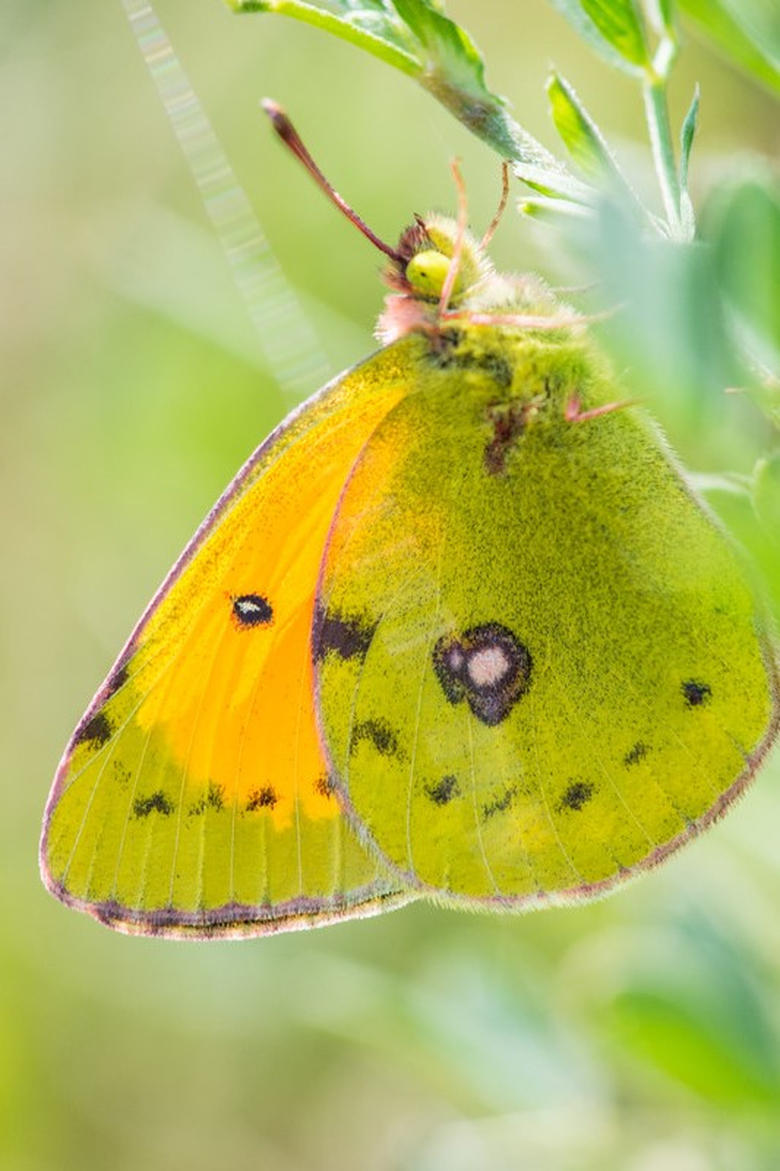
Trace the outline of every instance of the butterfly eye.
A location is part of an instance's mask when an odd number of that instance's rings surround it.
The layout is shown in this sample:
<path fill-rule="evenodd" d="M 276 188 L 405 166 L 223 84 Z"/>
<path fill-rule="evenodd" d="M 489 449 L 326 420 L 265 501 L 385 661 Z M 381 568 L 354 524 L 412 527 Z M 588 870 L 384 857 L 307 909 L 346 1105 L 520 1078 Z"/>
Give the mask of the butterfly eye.
<path fill-rule="evenodd" d="M 405 271 L 406 278 L 413 291 L 424 298 L 436 300 L 440 297 L 451 263 L 451 259 L 439 251 L 431 249 L 419 252 L 409 261 Z M 460 272 L 454 285 L 453 296 L 463 292 L 464 286 Z"/>

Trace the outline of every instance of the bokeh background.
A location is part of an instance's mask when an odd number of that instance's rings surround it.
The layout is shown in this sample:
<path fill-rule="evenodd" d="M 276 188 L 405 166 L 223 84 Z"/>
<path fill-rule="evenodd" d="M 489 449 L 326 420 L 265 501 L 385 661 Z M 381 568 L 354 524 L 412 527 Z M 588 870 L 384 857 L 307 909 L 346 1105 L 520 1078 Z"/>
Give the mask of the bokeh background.
<path fill-rule="evenodd" d="M 462 915 L 418 905 L 374 920 L 267 940 L 199 945 L 120 937 L 54 903 L 39 884 L 36 855 L 40 816 L 59 754 L 74 724 L 157 584 L 228 479 L 286 409 L 176 144 L 119 2 L 4 0 L 0 16 L 3 194 L 0 276 L 2 360 L 2 805 L 0 834 L 0 1167 L 15 1171 L 258 1168 L 270 1171 L 774 1171 L 780 1164 L 780 763 L 777 753 L 730 817 L 661 870 L 604 903 L 513 919 Z M 475 225 L 492 215 L 500 183 L 495 159 L 411 82 L 345 44 L 280 18 L 231 16 L 217 0 L 158 0 L 158 12 L 279 258 L 306 305 L 333 372 L 367 354 L 380 297 L 376 256 L 282 151 L 258 112 L 258 98 L 270 93 L 288 107 L 329 176 L 380 233 L 393 238 L 414 210 L 452 207 L 449 157 L 462 157 Z M 553 146 L 542 86 L 551 60 L 575 83 L 642 183 L 642 111 L 632 83 L 599 62 L 544 0 L 452 0 L 448 10 L 469 27 L 487 57 L 490 81 L 534 134 Z M 703 118 L 693 191 L 745 154 L 777 151 L 776 105 L 704 47 L 689 42 L 672 90 L 678 122 L 697 78 L 703 87 Z M 690 468 L 705 472 L 748 466 L 767 438 L 761 423 L 705 428 L 694 411 L 663 420 Z M 566 262 L 549 235 L 508 214 L 492 250 L 501 267 L 536 269 L 555 282 L 566 278 Z"/>

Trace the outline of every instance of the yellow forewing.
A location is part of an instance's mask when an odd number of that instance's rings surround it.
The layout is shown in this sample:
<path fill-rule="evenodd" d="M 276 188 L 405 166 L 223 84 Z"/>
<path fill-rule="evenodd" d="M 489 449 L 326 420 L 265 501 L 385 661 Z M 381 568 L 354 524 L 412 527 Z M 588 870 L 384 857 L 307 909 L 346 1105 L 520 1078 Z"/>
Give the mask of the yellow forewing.
<path fill-rule="evenodd" d="M 250 934 L 363 913 L 407 899 L 397 879 L 363 850 L 343 818 L 332 790 L 316 727 L 310 642 L 316 585 L 327 533 L 349 470 L 378 423 L 408 389 L 410 373 L 403 343 L 385 350 L 332 385 L 290 418 L 256 453 L 212 513 L 150 607 L 66 750 L 48 806 L 42 849 L 43 871 L 54 894 L 121 929 L 184 935 Z"/>

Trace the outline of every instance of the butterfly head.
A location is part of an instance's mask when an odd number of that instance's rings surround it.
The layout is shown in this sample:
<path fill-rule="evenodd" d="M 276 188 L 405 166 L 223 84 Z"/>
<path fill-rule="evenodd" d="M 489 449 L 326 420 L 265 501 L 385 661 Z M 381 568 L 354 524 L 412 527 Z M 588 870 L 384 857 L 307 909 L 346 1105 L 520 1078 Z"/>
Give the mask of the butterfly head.
<path fill-rule="evenodd" d="M 374 333 L 380 342 L 388 344 L 411 332 L 435 333 L 442 326 L 442 312 L 457 313 L 515 304 L 517 292 L 514 282 L 497 274 L 481 243 L 468 231 L 461 228 L 456 220 L 436 214 L 416 216 L 414 223 L 402 233 L 396 251 L 383 273 L 383 279 L 390 289 Z"/>
<path fill-rule="evenodd" d="M 394 291 L 424 302 L 438 303 L 455 255 L 458 230 L 456 220 L 433 214 L 425 217 L 417 216 L 413 224 L 402 233 L 395 256 L 385 271 L 385 281 Z M 457 305 L 478 285 L 490 275 L 492 269 L 484 253 L 470 233 L 466 232 L 463 236 L 454 283 L 449 300 L 451 305 Z"/>

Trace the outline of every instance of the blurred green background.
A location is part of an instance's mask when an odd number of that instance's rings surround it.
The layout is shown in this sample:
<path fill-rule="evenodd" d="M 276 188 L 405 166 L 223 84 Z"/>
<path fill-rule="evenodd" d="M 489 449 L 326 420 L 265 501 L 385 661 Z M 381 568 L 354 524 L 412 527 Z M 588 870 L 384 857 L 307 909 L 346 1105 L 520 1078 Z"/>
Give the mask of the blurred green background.
<path fill-rule="evenodd" d="M 780 760 L 776 753 L 738 809 L 664 868 L 602 904 L 512 919 L 461 915 L 418 905 L 379 919 L 274 939 L 197 946 L 118 936 L 54 903 L 39 884 L 36 857 L 39 822 L 51 776 L 68 735 L 158 582 L 228 479 L 287 407 L 265 370 L 257 340 L 118 3 L 4 0 L 0 21 L 3 162 L 2 303 L 3 700 L 5 782 L 0 830 L 0 1167 L 21 1171 L 60 1169 L 262 1168 L 271 1171 L 610 1171 L 775 1171 L 780 1162 Z M 476 226 L 491 218 L 500 185 L 496 160 L 408 79 L 317 31 L 272 17 L 232 17 L 217 0 L 158 0 L 158 11 L 289 277 L 304 297 L 333 372 L 367 354 L 380 301 L 376 256 L 279 147 L 257 110 L 259 96 L 270 94 L 287 106 L 328 175 L 379 232 L 392 239 L 414 211 L 453 206 L 448 159 L 462 156 Z M 604 67 L 542 0 L 453 0 L 448 10 L 470 28 L 488 61 L 489 79 L 531 131 L 553 147 L 542 86 L 551 60 L 572 80 L 632 167 L 645 131 L 631 81 Z M 776 105 L 707 50 L 688 43 L 672 91 L 678 122 L 697 78 L 703 90 L 703 119 L 693 178 L 694 192 L 746 153 L 777 150 Z M 766 435 L 748 416 L 736 439 L 726 416 L 671 411 L 665 422 L 689 466 L 703 472 L 750 465 Z M 564 280 L 567 266 L 548 234 L 509 214 L 492 248 L 497 264 Z"/>

